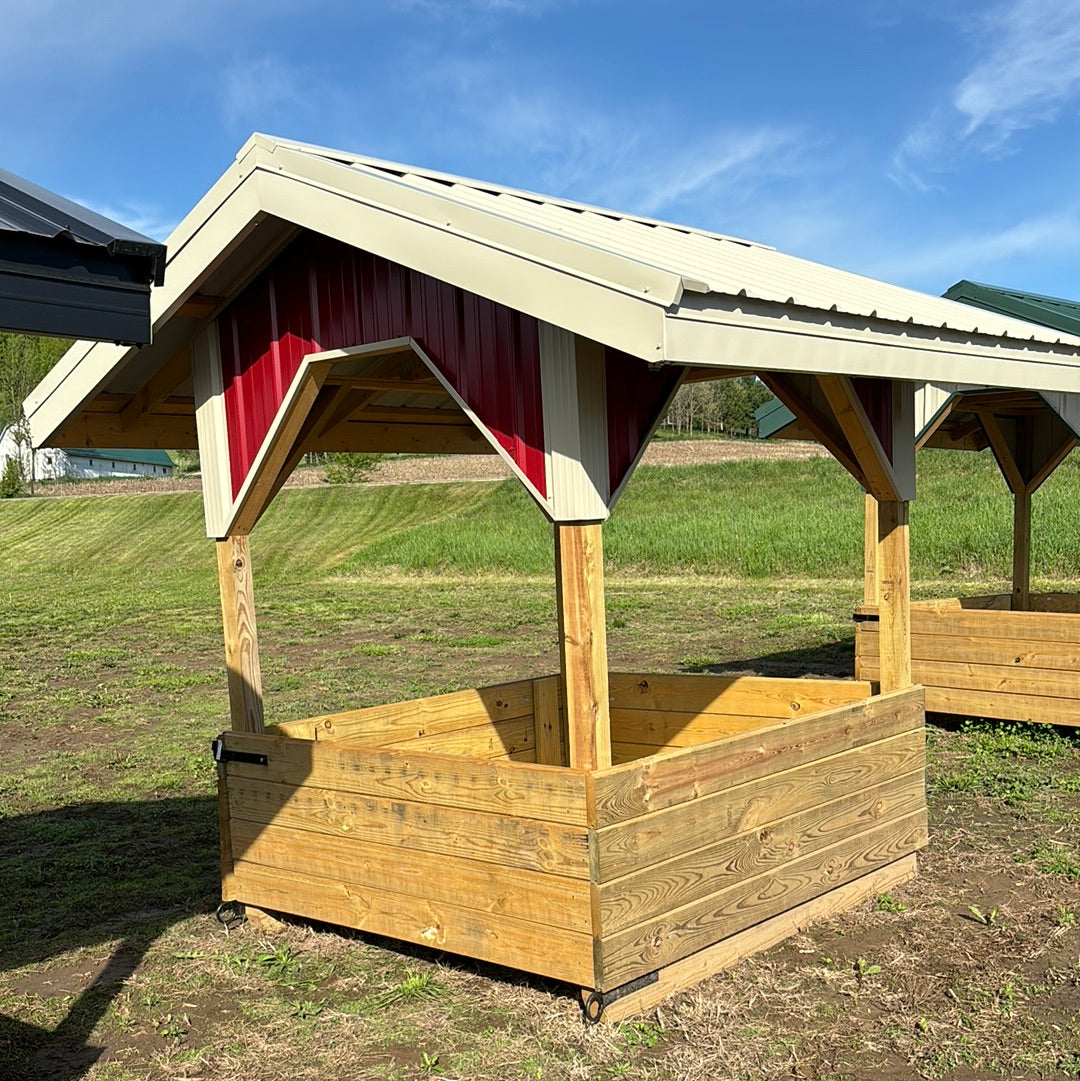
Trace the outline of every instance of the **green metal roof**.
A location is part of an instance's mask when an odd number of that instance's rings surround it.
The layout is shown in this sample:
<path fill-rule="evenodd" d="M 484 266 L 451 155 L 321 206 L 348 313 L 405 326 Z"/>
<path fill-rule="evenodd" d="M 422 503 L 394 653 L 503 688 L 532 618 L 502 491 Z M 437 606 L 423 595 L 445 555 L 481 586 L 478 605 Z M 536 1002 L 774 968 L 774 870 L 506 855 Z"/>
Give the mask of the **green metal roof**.
<path fill-rule="evenodd" d="M 757 425 L 759 438 L 765 439 L 770 437 L 796 420 L 795 415 L 775 397 L 756 408 L 754 415 Z"/>
<path fill-rule="evenodd" d="M 959 301 L 992 312 L 1022 319 L 1071 334 L 1080 334 L 1080 302 L 1073 301 L 978 283 L 961 279 L 942 295 L 947 299 Z"/>
<path fill-rule="evenodd" d="M 171 468 L 175 465 L 167 452 L 159 450 L 138 450 L 94 448 L 81 448 L 69 449 L 65 448 L 64 453 L 70 457 L 101 459 L 106 459 L 141 464 L 164 466 Z"/>

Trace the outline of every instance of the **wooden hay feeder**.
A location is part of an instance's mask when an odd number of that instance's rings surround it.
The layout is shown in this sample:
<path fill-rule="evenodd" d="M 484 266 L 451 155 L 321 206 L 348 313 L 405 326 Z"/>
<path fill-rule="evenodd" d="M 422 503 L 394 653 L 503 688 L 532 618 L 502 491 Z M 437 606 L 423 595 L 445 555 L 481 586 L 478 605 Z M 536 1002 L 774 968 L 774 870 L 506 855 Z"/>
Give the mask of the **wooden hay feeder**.
<path fill-rule="evenodd" d="M 591 1017 L 617 1018 L 910 875 L 925 833 L 922 690 L 912 686 L 908 648 L 907 507 L 914 494 L 913 383 L 895 378 L 909 365 L 945 365 L 958 381 L 984 371 L 1029 373 L 1028 343 L 1005 330 L 988 346 L 960 307 L 804 263 L 757 245 L 255 135 L 230 169 L 170 237 L 167 285 L 155 293 L 154 344 L 142 350 L 75 346 L 26 403 L 38 445 L 199 447 L 208 535 L 216 539 L 233 728 L 219 740 L 224 900 L 318 919 L 558 978 L 582 988 Z M 559 675 L 300 721 L 265 732 L 248 533 L 301 456 L 311 450 L 500 453 L 554 525 L 561 665 Z M 875 543 L 880 589 L 881 692 L 864 683 L 608 673 L 601 527 L 680 382 L 756 372 L 805 420 L 830 436 L 830 449 L 878 500 Z M 1080 346 L 1039 342 L 1041 371 L 1052 360 L 1072 378 Z"/>
<path fill-rule="evenodd" d="M 1034 594 L 1030 587 L 1031 516 L 1032 495 L 1080 441 L 1061 415 L 1037 394 L 1020 392 L 953 392 L 921 436 L 919 445 L 975 450 L 990 447 L 1013 496 L 1013 548 L 1012 591 L 1007 594 L 917 601 L 911 604 L 912 677 L 926 688 L 926 709 L 947 714 L 1080 726 L 1080 594 Z M 855 609 L 856 679 L 876 680 L 879 672 L 877 585 L 873 558 L 866 559 L 864 603 Z M 1076 422 L 1080 417 L 1077 398 L 1057 395 L 1059 407 Z M 872 499 L 867 499 L 867 516 L 877 515 Z"/>

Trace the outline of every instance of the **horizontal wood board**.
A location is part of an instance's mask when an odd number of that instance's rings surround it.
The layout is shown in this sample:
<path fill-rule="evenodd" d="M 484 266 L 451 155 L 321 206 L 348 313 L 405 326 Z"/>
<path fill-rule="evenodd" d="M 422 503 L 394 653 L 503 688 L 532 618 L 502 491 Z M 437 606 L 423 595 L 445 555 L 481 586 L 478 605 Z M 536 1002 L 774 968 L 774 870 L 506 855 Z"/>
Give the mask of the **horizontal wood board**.
<path fill-rule="evenodd" d="M 926 810 L 920 810 L 894 821 L 889 821 L 808 855 L 744 880 L 706 898 L 667 912 L 658 918 L 603 937 L 599 945 L 599 969 L 602 989 L 612 989 L 710 946 L 727 937 L 909 855 L 927 843 Z"/>
<path fill-rule="evenodd" d="M 588 825 L 585 773 L 567 768 L 516 762 L 481 761 L 459 756 L 434 754 L 423 751 L 344 746 L 332 741 L 314 741 L 273 736 L 273 730 L 263 735 L 226 732 L 221 737 L 225 750 L 267 755 L 267 766 L 233 761 L 226 763 L 229 778 L 276 782 L 336 792 L 456 808 L 474 812 L 504 814 L 558 824 Z"/>
<path fill-rule="evenodd" d="M 239 861 L 226 885 L 244 903 L 385 936 L 586 986 L 594 982 L 593 941 L 591 935 L 475 910 L 421 896 L 352 886 L 308 872 L 287 871 Z"/>
<path fill-rule="evenodd" d="M 790 768 L 795 764 L 823 758 L 921 728 L 924 722 L 923 691 L 918 686 L 815 713 L 796 724 L 780 722 L 755 731 L 621 765 L 595 773 L 592 778 L 595 803 L 595 825 L 602 827 L 708 795 Z"/>
<path fill-rule="evenodd" d="M 926 708 L 931 711 L 1008 720 L 1080 726 L 1080 616 L 1060 611 L 1023 611 L 961 608 L 956 600 L 929 603 L 912 609 L 912 677 L 926 688 Z M 856 674 L 862 679 L 876 679 L 879 671 L 877 623 L 870 621 L 856 622 Z M 862 606 L 857 612 L 874 614 L 873 606 Z"/>

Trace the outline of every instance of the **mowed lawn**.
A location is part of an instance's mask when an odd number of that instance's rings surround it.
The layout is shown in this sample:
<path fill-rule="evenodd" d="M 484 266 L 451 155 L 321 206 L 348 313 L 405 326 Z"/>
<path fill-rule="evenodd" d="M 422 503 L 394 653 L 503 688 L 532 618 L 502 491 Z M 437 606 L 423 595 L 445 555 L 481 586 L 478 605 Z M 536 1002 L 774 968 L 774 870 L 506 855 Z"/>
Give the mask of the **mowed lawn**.
<path fill-rule="evenodd" d="M 935 892 L 838 922 L 827 964 L 819 942 L 719 978 L 638 1025 L 584 1029 L 568 990 L 452 959 L 296 925 L 271 940 L 248 928 L 228 934 L 215 922 L 217 846 L 210 739 L 228 724 L 213 543 L 204 538 L 199 496 L 180 493 L 0 502 L 0 1073 L 1 1078 L 312 1077 L 876 1077 L 885 1064 L 899 1076 L 1080 1076 L 1080 1039 L 1064 1005 L 1049 1012 L 1012 956 L 1020 948 L 1007 900 L 980 894 L 960 931 L 981 930 L 971 947 L 1011 990 L 984 1002 L 960 973 L 932 1010 L 913 996 L 894 1002 L 916 972 L 888 951 L 939 926 L 944 941 L 956 938 Z M 515 482 L 284 490 L 251 536 L 267 717 L 273 722 L 552 672 L 558 667 L 550 526 Z M 861 598 L 862 492 L 831 459 L 639 469 L 605 529 L 609 649 L 613 668 L 851 674 L 851 608 Z M 941 729 L 931 732 L 932 780 L 944 794 L 936 828 L 985 860 L 987 882 L 1011 866 L 1031 887 L 1024 904 L 1045 906 L 1047 926 L 1029 926 L 1031 942 L 1052 940 L 1075 960 L 1080 946 L 1080 851 L 1075 847 L 1077 744 L 1068 733 Z M 915 595 L 942 596 L 1004 588 L 1011 561 L 1011 501 L 990 457 L 924 452 L 911 529 Z M 1034 498 L 1033 573 L 1037 588 L 1080 588 L 1080 467 L 1073 456 Z M 963 890 L 945 855 L 941 883 L 927 871 L 925 890 Z M 867 932 L 879 956 L 849 956 L 841 940 Z M 1038 1017 L 1052 1017 L 1058 1036 L 1035 1030 Z M 1049 872 L 1036 846 L 1063 859 Z"/>

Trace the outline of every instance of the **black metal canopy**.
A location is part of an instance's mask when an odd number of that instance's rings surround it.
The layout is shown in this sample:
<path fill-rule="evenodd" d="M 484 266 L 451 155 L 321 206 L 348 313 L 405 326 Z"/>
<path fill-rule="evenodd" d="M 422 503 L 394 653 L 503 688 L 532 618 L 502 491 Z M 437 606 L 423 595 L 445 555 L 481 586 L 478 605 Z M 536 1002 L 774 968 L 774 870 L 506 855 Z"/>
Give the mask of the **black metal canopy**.
<path fill-rule="evenodd" d="M 166 246 L 0 168 L 0 328 L 42 334 L 142 345 L 151 340 L 149 300 L 151 285 L 163 284 Z"/>

